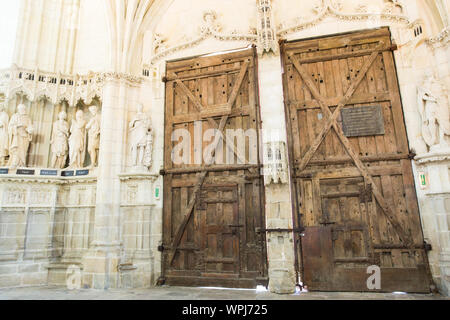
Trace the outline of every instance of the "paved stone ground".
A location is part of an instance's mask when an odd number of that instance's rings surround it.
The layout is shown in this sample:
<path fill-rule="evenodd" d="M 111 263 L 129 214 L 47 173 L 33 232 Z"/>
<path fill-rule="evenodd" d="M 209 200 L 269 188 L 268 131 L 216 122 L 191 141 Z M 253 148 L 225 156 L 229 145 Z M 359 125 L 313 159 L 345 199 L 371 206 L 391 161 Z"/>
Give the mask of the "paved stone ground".
<path fill-rule="evenodd" d="M 255 290 L 246 290 L 224 289 L 200 288 L 172 287 L 166 286 L 162 287 L 147 289 L 121 289 L 99 290 L 75 290 L 71 291 L 65 288 L 51 287 L 39 287 L 0 289 L 0 300 L 331 300 L 443 300 L 450 300 L 450 298 L 439 295 L 427 294 L 399 294 L 377 293 L 343 293 L 305 292 L 289 295 L 279 295 L 268 292 L 258 292 Z"/>

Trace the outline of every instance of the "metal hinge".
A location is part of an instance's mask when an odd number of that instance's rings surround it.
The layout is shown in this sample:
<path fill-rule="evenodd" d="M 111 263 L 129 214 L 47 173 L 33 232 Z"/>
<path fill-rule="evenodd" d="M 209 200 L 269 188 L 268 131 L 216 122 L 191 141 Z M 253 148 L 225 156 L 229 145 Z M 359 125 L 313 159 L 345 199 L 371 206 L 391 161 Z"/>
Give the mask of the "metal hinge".
<path fill-rule="evenodd" d="M 165 250 L 164 245 L 159 245 L 157 248 L 157 249 L 159 252 L 163 252 Z"/>
<path fill-rule="evenodd" d="M 162 276 L 158 278 L 157 281 L 156 285 L 159 286 L 163 286 L 165 284 L 166 280 L 166 278 Z"/>
<path fill-rule="evenodd" d="M 424 242 L 424 247 L 425 251 L 430 252 L 428 251 L 432 251 L 432 245 L 428 243 L 425 241 Z"/>

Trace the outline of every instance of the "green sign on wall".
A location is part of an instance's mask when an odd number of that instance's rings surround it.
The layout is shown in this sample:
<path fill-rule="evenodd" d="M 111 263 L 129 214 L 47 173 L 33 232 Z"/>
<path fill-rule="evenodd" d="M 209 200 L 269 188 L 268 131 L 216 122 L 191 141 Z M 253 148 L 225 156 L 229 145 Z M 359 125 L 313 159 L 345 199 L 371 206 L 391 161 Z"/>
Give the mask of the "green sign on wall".
<path fill-rule="evenodd" d="M 427 174 L 423 172 L 421 172 L 419 173 L 420 185 L 422 189 L 428 188 L 427 187 L 428 183 Z"/>

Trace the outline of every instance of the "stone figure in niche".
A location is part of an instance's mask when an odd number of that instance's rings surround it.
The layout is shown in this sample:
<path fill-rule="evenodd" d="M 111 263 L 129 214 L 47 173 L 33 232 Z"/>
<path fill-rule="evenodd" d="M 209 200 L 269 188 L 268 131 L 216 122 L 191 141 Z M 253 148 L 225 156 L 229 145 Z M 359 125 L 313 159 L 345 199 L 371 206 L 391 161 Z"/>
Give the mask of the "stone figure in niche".
<path fill-rule="evenodd" d="M 450 125 L 448 101 L 441 84 L 434 76 L 427 76 L 422 86 L 418 88 L 418 102 L 419 110 L 422 120 L 422 136 L 430 151 L 435 151 L 438 149 L 446 149 L 450 147 L 448 140 L 448 136 L 450 136 Z"/>
<path fill-rule="evenodd" d="M 84 112 L 80 109 L 76 114 L 76 118 L 72 122 L 70 130 L 71 134 L 69 138 L 69 157 L 70 161 L 69 168 L 82 168 L 84 164 L 86 148 L 86 122 L 84 119 Z"/>
<path fill-rule="evenodd" d="M 34 130 L 31 119 L 27 113 L 25 104 L 20 104 L 17 109 L 17 113 L 12 116 L 9 125 L 9 144 L 10 162 L 10 166 L 14 168 L 19 167 L 26 167 L 26 161 L 29 147 L 33 136 Z"/>
<path fill-rule="evenodd" d="M 98 110 L 96 106 L 90 106 L 89 110 L 93 117 L 89 122 L 86 127 L 88 134 L 88 152 L 90 156 L 91 160 L 91 167 L 95 167 L 97 165 L 98 155 L 100 144 L 100 135 L 101 117 L 98 113 Z"/>
<path fill-rule="evenodd" d="M 51 142 L 52 158 L 52 168 L 61 169 L 65 167 L 68 151 L 69 125 L 67 121 L 66 122 L 67 116 L 66 112 L 63 111 L 58 114 L 58 119 L 53 125 L 53 129 Z"/>
<path fill-rule="evenodd" d="M 132 166 L 136 168 L 143 167 L 151 168 L 152 158 L 152 147 L 153 141 L 151 123 L 150 117 L 145 113 L 143 111 L 143 106 L 141 103 L 138 107 L 138 111 L 136 115 L 129 124 L 129 143 L 131 151 Z"/>
<path fill-rule="evenodd" d="M 0 104 L 0 165 L 5 165 L 6 163 L 6 158 L 9 154 L 9 137 L 8 133 L 9 117 L 5 110 L 5 106 L 2 104 Z"/>

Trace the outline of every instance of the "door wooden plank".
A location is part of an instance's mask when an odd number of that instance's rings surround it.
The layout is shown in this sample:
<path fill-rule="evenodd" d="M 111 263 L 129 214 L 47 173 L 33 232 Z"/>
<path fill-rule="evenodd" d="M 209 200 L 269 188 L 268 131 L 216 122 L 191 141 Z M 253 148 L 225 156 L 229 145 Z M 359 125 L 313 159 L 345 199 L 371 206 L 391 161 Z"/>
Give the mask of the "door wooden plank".
<path fill-rule="evenodd" d="M 259 125 L 255 64 L 256 56 L 253 48 L 244 54 L 240 52 L 209 57 L 203 57 L 168 63 L 167 68 L 168 82 L 166 82 L 167 92 L 172 87 L 176 108 L 175 116 L 166 117 L 166 154 L 170 154 L 173 144 L 169 139 L 173 128 L 185 128 L 193 134 L 194 129 L 193 122 L 204 118 L 202 134 L 210 128 L 215 128 L 217 133 L 213 144 L 214 150 L 201 164 L 191 165 L 171 166 L 170 157 L 165 158 L 167 173 L 164 179 L 166 196 L 171 198 L 174 188 L 179 196 L 171 201 L 164 200 L 164 242 L 166 251 L 163 256 L 163 273 L 169 284 L 195 285 L 201 283 L 215 284 L 219 283 L 223 286 L 245 287 L 255 285 L 267 276 L 266 266 L 254 262 L 255 258 L 264 260 L 263 247 L 256 244 L 257 238 L 248 236 L 242 229 L 235 234 L 228 225 L 238 225 L 240 220 L 257 219 L 251 215 L 258 215 L 264 222 L 264 209 L 248 211 L 241 203 L 245 203 L 246 192 L 238 196 L 237 182 L 245 187 L 251 179 L 260 179 L 259 165 L 247 165 L 248 146 L 245 154 L 237 155 L 238 161 L 245 165 L 214 165 L 223 152 L 218 146 L 226 138 L 225 129 L 257 129 Z M 262 201 L 262 190 L 250 188 L 248 196 L 254 201 Z M 166 114 L 171 100 L 166 98 Z M 166 229 L 167 224 L 173 229 L 173 234 Z M 240 72 L 225 72 L 231 68 Z M 241 245 L 239 239 L 243 233 L 244 237 Z M 236 150 L 231 146 L 234 156 Z M 193 144 L 190 150 L 194 153 Z M 167 179 L 169 175 L 175 179 Z M 241 248 L 249 248 L 241 252 Z M 244 251 L 246 256 L 240 257 Z"/>
<path fill-rule="evenodd" d="M 295 42 L 282 43 L 286 74 L 284 78 L 286 108 L 289 112 L 288 133 L 291 141 L 300 141 L 300 153 L 294 142 L 290 147 L 295 165 L 293 175 L 298 192 L 297 201 L 302 214 L 301 226 L 320 228 L 320 222 L 333 223 L 331 237 L 327 244 L 320 245 L 328 252 L 319 252 L 303 238 L 301 246 L 304 281 L 310 290 L 350 290 L 367 291 L 365 266 L 372 264 L 380 265 L 383 270 L 389 270 L 388 280 L 384 284 L 382 290 L 410 290 L 427 291 L 426 252 L 415 241 L 423 241 L 414 189 L 414 182 L 410 168 L 402 167 L 409 163 L 408 149 L 403 148 L 401 139 L 406 141 L 401 104 L 391 50 L 392 46 L 388 27 L 376 30 Z M 343 134 L 340 122 L 340 110 L 347 105 L 364 107 L 378 105 L 382 106 L 385 129 L 385 135 L 348 138 Z M 322 267 L 328 268 L 329 277 L 326 281 L 320 280 Z M 411 286 L 411 273 L 424 280 L 416 285 Z M 294 110 L 299 115 L 298 128 L 293 126 Z M 304 95 L 298 95 L 296 90 L 288 89 L 305 86 Z M 319 112 L 323 112 L 325 121 L 321 123 L 316 118 Z M 330 254 L 334 258 L 328 262 L 319 259 Z M 311 266 L 314 260 L 323 267 Z M 364 55 L 351 53 L 363 51 Z M 300 140 L 312 135 L 312 139 Z M 316 211 L 319 202 L 322 209 Z M 397 111 L 393 106 L 397 100 Z M 314 119 L 315 125 L 308 124 Z M 386 57 L 391 57 L 386 64 Z M 409 170 L 407 179 L 405 171 Z"/>

